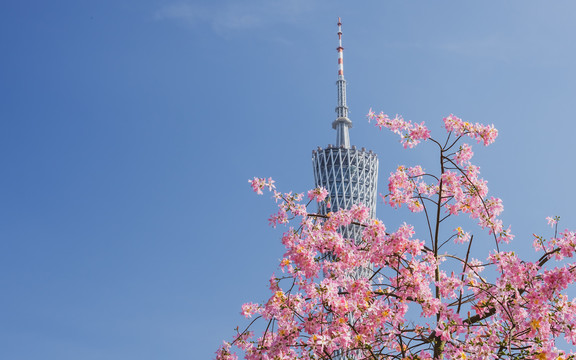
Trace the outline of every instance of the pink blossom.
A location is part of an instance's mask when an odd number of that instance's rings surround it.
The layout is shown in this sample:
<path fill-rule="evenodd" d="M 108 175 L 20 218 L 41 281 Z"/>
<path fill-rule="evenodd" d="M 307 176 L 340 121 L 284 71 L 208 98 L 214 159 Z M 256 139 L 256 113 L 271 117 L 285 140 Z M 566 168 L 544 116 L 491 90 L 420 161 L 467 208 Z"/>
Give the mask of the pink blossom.
<path fill-rule="evenodd" d="M 308 197 L 310 200 L 314 200 L 314 198 L 317 202 L 321 202 L 325 200 L 325 199 L 328 195 L 328 191 L 324 188 L 321 187 L 308 191 Z"/>
<path fill-rule="evenodd" d="M 558 223 L 559 219 L 558 215 L 553 217 L 546 217 L 546 219 L 548 223 L 551 227 L 553 227 Z"/>
<path fill-rule="evenodd" d="M 258 312 L 259 310 L 259 305 L 255 303 L 253 303 L 249 302 L 251 303 L 246 303 L 242 305 L 242 310 L 241 314 L 247 318 L 253 317 L 252 316 L 253 314 Z"/>
<path fill-rule="evenodd" d="M 261 195 L 263 194 L 262 189 L 267 186 L 270 191 L 272 191 L 275 187 L 275 185 L 273 185 L 275 181 L 270 178 L 269 177 L 267 181 L 265 178 L 260 178 L 254 177 L 254 179 L 248 181 L 251 185 L 253 191 L 260 195 Z"/>
<path fill-rule="evenodd" d="M 455 229 L 456 233 L 456 237 L 454 241 L 457 243 L 464 243 L 469 241 L 470 239 L 470 235 L 468 232 L 464 232 L 461 227 L 458 227 Z"/>
<path fill-rule="evenodd" d="M 481 141 L 486 146 L 494 142 L 499 132 L 491 125 L 474 124 L 464 121 L 452 114 L 444 118 L 445 129 L 449 132 L 454 132 L 457 136 L 466 135 L 476 140 L 480 143 Z"/>
<path fill-rule="evenodd" d="M 454 158 L 457 164 L 462 165 L 469 163 L 469 162 L 473 155 L 471 148 L 468 144 L 465 143 L 460 146 L 460 148 L 455 155 Z"/>
<path fill-rule="evenodd" d="M 216 360 L 237 360 L 238 358 L 236 354 L 234 353 L 230 353 L 230 347 L 231 347 L 230 343 L 224 341 L 222 346 L 217 350 L 216 355 Z"/>
<path fill-rule="evenodd" d="M 287 213 L 284 209 L 280 209 L 276 214 L 272 214 L 269 219 L 269 225 L 275 228 L 278 224 L 285 224 L 288 222 Z"/>
<path fill-rule="evenodd" d="M 423 122 L 419 124 L 414 124 L 410 121 L 405 121 L 401 116 L 397 115 L 394 119 L 390 119 L 388 115 L 381 112 L 377 116 L 371 109 L 367 116 L 369 121 L 375 119 L 376 121 L 376 125 L 381 129 L 384 127 L 401 136 L 401 142 L 405 148 L 411 148 L 417 145 L 422 140 L 427 140 L 430 136 L 430 132 Z"/>

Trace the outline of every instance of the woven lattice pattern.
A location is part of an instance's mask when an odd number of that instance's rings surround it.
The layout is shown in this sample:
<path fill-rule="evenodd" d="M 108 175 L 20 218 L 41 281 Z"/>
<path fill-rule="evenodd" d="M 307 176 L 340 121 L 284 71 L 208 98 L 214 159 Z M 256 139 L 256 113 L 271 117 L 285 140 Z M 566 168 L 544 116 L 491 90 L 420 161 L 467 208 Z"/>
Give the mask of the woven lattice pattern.
<path fill-rule="evenodd" d="M 353 147 L 349 149 L 330 147 L 313 151 L 313 163 L 315 183 L 315 187 L 325 187 L 329 193 L 331 208 L 327 209 L 324 203 L 319 206 L 319 213 L 325 214 L 329 211 L 337 211 L 341 209 L 349 209 L 354 205 L 362 203 L 370 209 L 370 217 L 375 218 L 378 170 L 378 160 L 376 154 L 371 151 L 358 150 Z"/>
<path fill-rule="evenodd" d="M 378 170 L 378 162 L 377 155 L 371 151 L 359 150 L 353 147 L 349 149 L 330 147 L 313 151 L 313 163 L 315 183 L 315 187 L 323 187 L 328 190 L 330 206 L 329 210 L 325 203 L 321 203 L 318 210 L 320 214 L 326 214 L 331 211 L 337 211 L 341 209 L 350 209 L 354 205 L 363 204 L 370 209 L 370 217 L 375 219 L 376 211 L 376 205 Z M 353 240 L 357 243 L 361 242 L 362 227 L 353 225 L 339 229 L 344 238 Z M 371 275 L 370 269 L 359 268 L 354 276 L 366 277 Z"/>

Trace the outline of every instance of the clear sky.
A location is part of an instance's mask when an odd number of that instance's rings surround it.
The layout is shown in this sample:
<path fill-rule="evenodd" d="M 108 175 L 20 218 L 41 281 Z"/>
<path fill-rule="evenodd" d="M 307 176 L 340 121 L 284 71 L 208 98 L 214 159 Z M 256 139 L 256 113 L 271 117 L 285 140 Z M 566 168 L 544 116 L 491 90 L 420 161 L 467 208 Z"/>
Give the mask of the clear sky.
<path fill-rule="evenodd" d="M 351 143 L 377 151 L 380 159 L 380 189 L 385 189 L 387 174 L 399 164 L 413 165 L 425 159 L 431 146 L 404 152 L 393 135 L 375 130 L 364 118 L 370 107 L 417 121 L 425 121 L 439 131 L 442 117 L 452 113 L 471 122 L 493 123 L 501 132 L 498 141 L 487 149 L 473 148 L 493 195 L 504 198 L 504 218 L 517 236 L 512 246 L 529 249 L 533 233 L 549 234 L 544 217 L 560 214 L 563 227 L 576 228 L 575 202 L 576 2 L 569 0 L 450 1 L 218 0 L 125 0 L 103 1 L 71 0 L 19 0 L 0 3 L 0 359 L 110 360 L 209 359 L 237 324 L 245 324 L 239 313 L 242 302 L 265 300 L 268 280 L 283 252 L 279 242 L 282 229 L 269 229 L 266 220 L 274 208 L 269 198 L 254 196 L 246 180 L 257 175 L 276 178 L 279 190 L 305 191 L 313 185 L 311 150 L 335 141 L 335 132 L 331 129 L 336 103 L 337 16 L 342 16 L 345 68 L 352 122 Z M 393 227 L 408 218 L 379 204 L 378 214 Z"/>

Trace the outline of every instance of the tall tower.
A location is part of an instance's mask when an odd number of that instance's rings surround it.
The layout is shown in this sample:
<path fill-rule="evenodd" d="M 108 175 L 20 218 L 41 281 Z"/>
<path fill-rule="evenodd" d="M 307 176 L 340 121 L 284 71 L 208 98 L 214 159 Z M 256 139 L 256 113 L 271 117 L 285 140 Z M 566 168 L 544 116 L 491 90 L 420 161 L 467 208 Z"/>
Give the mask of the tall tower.
<path fill-rule="evenodd" d="M 324 150 L 320 147 L 312 152 L 313 169 L 316 187 L 325 187 L 329 193 L 331 207 L 328 209 L 323 202 L 319 207 L 319 213 L 326 214 L 330 211 L 337 211 L 341 209 L 349 209 L 354 205 L 361 203 L 370 208 L 370 217 L 375 218 L 376 212 L 376 206 L 378 167 L 377 155 L 371 151 L 366 151 L 364 147 L 359 150 L 354 146 L 350 146 L 349 130 L 352 126 L 352 122 L 348 117 L 348 108 L 346 104 L 346 83 L 343 70 L 343 55 L 341 21 L 338 17 L 338 31 L 339 45 L 337 49 L 338 53 L 337 106 L 335 110 L 337 115 L 336 119 L 331 123 L 336 132 L 336 145 L 329 145 Z M 340 231 L 345 238 L 352 239 L 358 243 L 361 239 L 362 227 L 352 225 Z M 358 269 L 356 276 L 366 276 L 368 269 Z"/>

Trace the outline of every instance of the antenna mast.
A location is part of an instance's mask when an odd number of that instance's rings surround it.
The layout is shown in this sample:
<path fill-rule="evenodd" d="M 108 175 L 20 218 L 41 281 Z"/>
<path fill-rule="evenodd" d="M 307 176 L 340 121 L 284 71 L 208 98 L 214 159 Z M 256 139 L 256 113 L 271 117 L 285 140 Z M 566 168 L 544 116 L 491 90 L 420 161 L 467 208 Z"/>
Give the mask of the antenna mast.
<path fill-rule="evenodd" d="M 336 83 L 337 84 L 338 98 L 338 106 L 336 107 L 337 119 L 333 121 L 332 126 L 337 132 L 336 147 L 350 148 L 349 132 L 348 129 L 352 127 L 352 123 L 348 116 L 348 108 L 346 104 L 346 82 L 344 78 L 343 67 L 343 53 L 342 40 L 341 19 L 339 16 L 338 21 L 338 31 L 339 45 L 337 49 L 338 53 L 338 79 Z"/>

